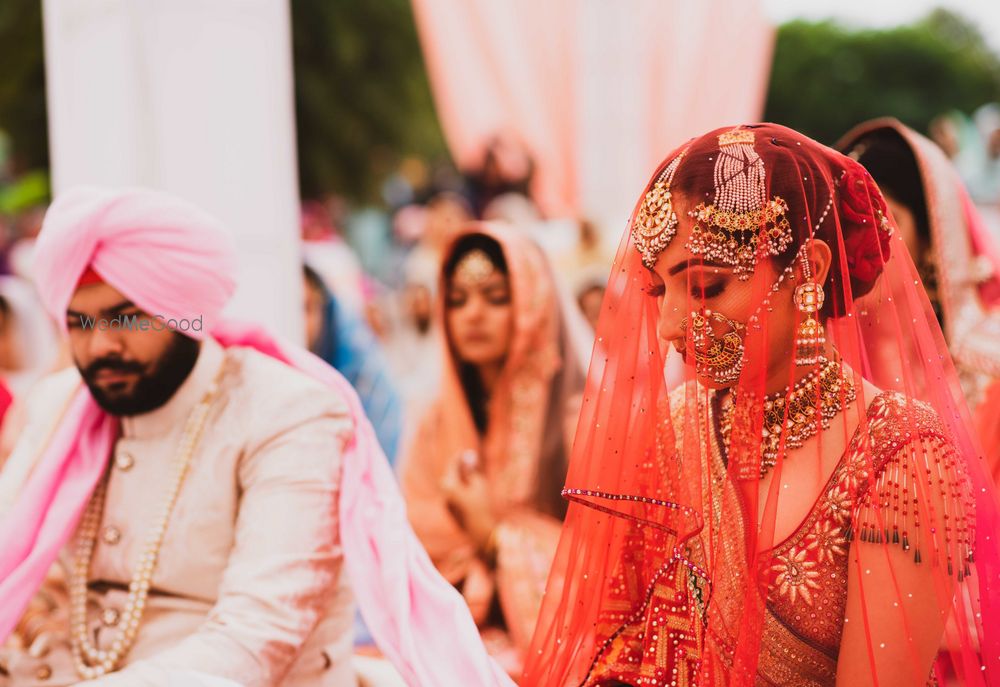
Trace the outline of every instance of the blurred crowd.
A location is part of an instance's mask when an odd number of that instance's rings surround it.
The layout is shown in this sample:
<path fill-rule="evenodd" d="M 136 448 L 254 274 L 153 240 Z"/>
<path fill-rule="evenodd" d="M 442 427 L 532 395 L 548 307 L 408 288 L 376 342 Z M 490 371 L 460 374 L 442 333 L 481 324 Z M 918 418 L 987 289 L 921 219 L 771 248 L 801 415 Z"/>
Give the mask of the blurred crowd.
<path fill-rule="evenodd" d="M 930 139 L 937 143 L 953 163 L 961 176 L 972 198 L 978 205 L 994 209 L 1000 205 L 1000 104 L 990 103 L 980 107 L 970 116 L 958 111 L 952 111 L 944 114 L 932 121 L 929 130 Z"/>
<path fill-rule="evenodd" d="M 478 221 L 507 225 L 541 249 L 547 260 L 575 356 L 588 361 L 596 322 L 614 247 L 606 244 L 605 233 L 585 218 L 544 218 L 531 196 L 533 164 L 527 150 L 512 139 L 498 137 L 486 146 L 481 167 L 462 174 L 445 164 L 435 166 L 418 159 L 406 159 L 385 183 L 382 191 L 388 212 L 350 211 L 335 197 L 304 203 L 302 217 L 307 294 L 310 348 L 332 363 L 329 343 L 323 343 L 324 331 L 350 331 L 342 339 L 355 339 L 357 346 L 341 348 L 339 370 L 349 361 L 368 357 L 365 367 L 382 367 L 357 386 L 364 399 L 374 377 L 386 380 L 378 407 L 392 407 L 405 422 L 393 420 L 394 432 L 412 430 L 422 411 L 436 395 L 441 375 L 441 268 L 444 251 L 465 226 Z M 396 438 L 385 445 L 391 457 L 404 439 Z M 343 321 L 332 325 L 335 310 Z"/>

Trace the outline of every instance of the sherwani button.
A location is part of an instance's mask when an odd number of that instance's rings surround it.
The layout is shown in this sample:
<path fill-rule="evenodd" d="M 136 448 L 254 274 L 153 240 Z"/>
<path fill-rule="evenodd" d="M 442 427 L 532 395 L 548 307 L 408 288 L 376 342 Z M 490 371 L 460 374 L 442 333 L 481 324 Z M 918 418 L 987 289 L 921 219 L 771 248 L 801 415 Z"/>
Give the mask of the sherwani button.
<path fill-rule="evenodd" d="M 135 462 L 133 457 L 130 453 L 124 452 L 120 452 L 116 455 L 115 462 L 115 466 L 122 471 L 127 471 L 131 469 Z"/>
<path fill-rule="evenodd" d="M 109 525 L 102 528 L 101 537 L 103 542 L 109 545 L 115 545 L 119 543 L 121 539 L 121 532 L 117 527 Z"/>

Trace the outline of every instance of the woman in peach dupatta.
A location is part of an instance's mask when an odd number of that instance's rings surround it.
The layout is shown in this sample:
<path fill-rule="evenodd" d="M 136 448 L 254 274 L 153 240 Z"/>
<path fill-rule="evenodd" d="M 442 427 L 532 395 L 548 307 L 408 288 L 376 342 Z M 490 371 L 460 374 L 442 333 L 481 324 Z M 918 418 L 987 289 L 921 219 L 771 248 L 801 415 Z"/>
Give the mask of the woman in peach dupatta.
<path fill-rule="evenodd" d="M 539 247 L 512 229 L 482 223 L 466 225 L 445 250 L 437 311 L 445 325 L 445 353 L 440 394 L 422 420 L 401 466 L 401 478 L 412 525 L 441 573 L 462 591 L 491 651 L 512 674 L 518 674 L 535 622 L 566 506 L 560 496 L 566 470 L 570 432 L 564 431 L 583 383 L 582 371 L 568 344 L 551 271 Z"/>
<path fill-rule="evenodd" d="M 943 331 L 979 435 L 995 481 L 1000 482 L 1000 249 L 983 223 L 951 161 L 936 144 L 893 118 L 881 118 L 859 124 L 844 136 L 836 147 L 865 166 L 880 186 L 920 275 Z"/>

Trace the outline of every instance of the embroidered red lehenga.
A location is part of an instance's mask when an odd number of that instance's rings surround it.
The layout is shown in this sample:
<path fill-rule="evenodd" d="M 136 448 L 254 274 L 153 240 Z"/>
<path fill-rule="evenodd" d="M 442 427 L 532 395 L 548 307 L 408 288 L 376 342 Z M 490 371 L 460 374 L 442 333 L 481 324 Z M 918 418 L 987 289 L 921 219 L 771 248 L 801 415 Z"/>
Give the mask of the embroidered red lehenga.
<path fill-rule="evenodd" d="M 860 164 L 785 127 L 763 124 L 716 130 L 689 142 L 670 154 L 653 175 L 631 218 L 610 276 L 564 495 L 571 501 L 522 685 L 853 685 L 990 684 L 999 680 L 997 503 L 939 327 L 878 188 Z"/>

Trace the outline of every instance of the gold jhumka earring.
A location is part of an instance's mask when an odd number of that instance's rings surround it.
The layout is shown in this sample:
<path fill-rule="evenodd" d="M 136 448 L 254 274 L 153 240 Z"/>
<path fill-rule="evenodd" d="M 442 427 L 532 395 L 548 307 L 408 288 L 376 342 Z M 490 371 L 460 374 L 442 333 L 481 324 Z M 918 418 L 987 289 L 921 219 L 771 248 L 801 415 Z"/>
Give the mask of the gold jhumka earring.
<path fill-rule="evenodd" d="M 821 285 L 813 280 L 808 259 L 803 252 L 801 258 L 803 276 L 806 281 L 796 287 L 793 294 L 793 302 L 804 318 L 798 328 L 795 344 L 795 364 L 801 367 L 813 366 L 824 360 L 823 355 L 826 341 L 824 328 L 815 316 L 823 306 L 825 299 L 825 294 Z"/>

